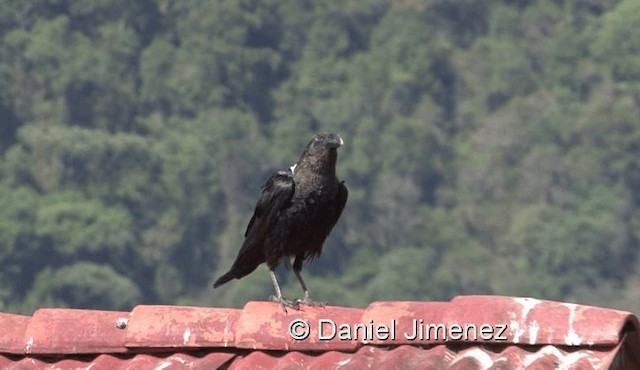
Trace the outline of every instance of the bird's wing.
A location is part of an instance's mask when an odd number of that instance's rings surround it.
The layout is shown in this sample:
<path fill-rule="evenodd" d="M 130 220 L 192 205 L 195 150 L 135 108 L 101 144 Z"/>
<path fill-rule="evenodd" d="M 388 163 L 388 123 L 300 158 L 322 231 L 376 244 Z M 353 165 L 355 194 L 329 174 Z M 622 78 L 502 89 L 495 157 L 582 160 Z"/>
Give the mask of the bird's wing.
<path fill-rule="evenodd" d="M 218 279 L 214 284 L 214 288 L 219 286 L 235 278 L 240 278 L 247 275 L 256 269 L 259 265 L 265 261 L 265 255 L 263 250 L 264 244 L 264 240 L 282 210 L 287 208 L 295 191 L 295 182 L 290 172 L 281 171 L 271 176 L 267 181 L 263 187 L 263 193 L 256 205 L 254 213 L 245 232 L 245 238 L 238 254 L 230 270 Z"/>
<path fill-rule="evenodd" d="M 338 191 L 336 195 L 335 202 L 335 206 L 333 214 L 328 215 L 328 217 L 326 225 L 328 234 L 331 231 L 337 222 L 341 215 L 343 211 L 347 201 L 348 196 L 348 192 L 347 188 L 344 184 L 344 182 L 340 182 L 338 187 Z"/>
<path fill-rule="evenodd" d="M 245 237 L 248 238 L 255 233 L 263 234 L 277 219 L 281 211 L 289 205 L 295 191 L 295 183 L 291 172 L 280 171 L 269 178 L 263 187 L 263 193 L 255 208 L 254 213 L 249 223 L 245 232 Z"/>
<path fill-rule="evenodd" d="M 348 196 L 348 192 L 347 188 L 344 183 L 344 181 L 342 181 L 339 185 L 336 200 L 336 205 L 337 205 L 334 223 L 335 224 L 340 217 L 343 211 L 347 201 Z"/>

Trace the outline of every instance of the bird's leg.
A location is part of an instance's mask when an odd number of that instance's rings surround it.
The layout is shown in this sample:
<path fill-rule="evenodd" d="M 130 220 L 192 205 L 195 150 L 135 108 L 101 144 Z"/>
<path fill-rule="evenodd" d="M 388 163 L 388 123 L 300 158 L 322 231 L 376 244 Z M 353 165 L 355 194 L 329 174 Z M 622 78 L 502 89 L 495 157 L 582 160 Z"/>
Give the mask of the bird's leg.
<path fill-rule="evenodd" d="M 296 258 L 294 263 L 293 268 L 294 273 L 300 284 L 303 290 L 304 294 L 304 298 L 294 300 L 299 304 L 304 304 L 312 306 L 318 306 L 322 307 L 326 304 L 323 302 L 315 302 L 310 299 L 309 291 L 300 273 L 302 265 L 302 259 Z M 290 262 L 287 258 L 286 264 L 290 267 Z"/>
<path fill-rule="evenodd" d="M 298 310 L 299 308 L 299 302 L 295 302 L 284 299 L 282 295 L 281 290 L 279 285 L 275 274 L 273 270 L 269 269 L 269 273 L 274 287 L 275 288 L 276 296 L 271 296 L 271 300 L 276 301 L 274 302 L 280 303 L 285 313 L 287 313 L 286 307 L 290 307 L 294 308 Z"/>
<path fill-rule="evenodd" d="M 296 302 L 299 303 L 311 306 L 316 306 L 323 307 L 325 304 L 325 302 L 320 302 L 314 301 L 310 299 L 309 291 L 304 282 L 299 271 L 294 269 L 294 271 L 295 275 L 300 283 L 302 288 L 304 292 L 304 297 L 301 301 L 301 299 L 297 299 Z"/>

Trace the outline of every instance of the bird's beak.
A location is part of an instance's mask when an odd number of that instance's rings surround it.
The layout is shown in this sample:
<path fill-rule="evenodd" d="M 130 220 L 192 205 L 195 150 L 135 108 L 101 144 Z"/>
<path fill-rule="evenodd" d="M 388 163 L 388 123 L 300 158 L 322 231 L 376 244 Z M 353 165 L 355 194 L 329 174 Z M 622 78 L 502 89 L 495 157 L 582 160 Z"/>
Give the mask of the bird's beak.
<path fill-rule="evenodd" d="M 333 148 L 337 148 L 345 144 L 344 143 L 344 142 L 340 135 L 333 133 L 332 132 L 329 136 L 329 140 L 328 142 L 331 146 Z"/>

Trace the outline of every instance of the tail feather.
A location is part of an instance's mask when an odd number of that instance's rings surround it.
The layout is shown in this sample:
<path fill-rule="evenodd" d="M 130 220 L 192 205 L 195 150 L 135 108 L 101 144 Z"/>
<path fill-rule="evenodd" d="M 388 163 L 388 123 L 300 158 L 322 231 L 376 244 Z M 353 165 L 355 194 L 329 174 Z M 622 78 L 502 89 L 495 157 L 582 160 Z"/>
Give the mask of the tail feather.
<path fill-rule="evenodd" d="M 255 270 L 263 261 L 255 261 L 251 264 L 245 263 L 250 261 L 243 261 L 241 258 L 240 263 L 236 262 L 229 271 L 216 280 L 212 287 L 216 288 L 228 282 L 233 279 L 239 279 L 249 274 Z"/>
<path fill-rule="evenodd" d="M 235 274 L 234 274 L 233 270 L 231 270 L 217 279 L 213 285 L 213 288 L 216 288 L 226 283 L 235 278 Z"/>
<path fill-rule="evenodd" d="M 212 287 L 216 288 L 234 279 L 239 279 L 251 273 L 261 264 L 265 262 L 265 258 L 260 244 L 255 243 L 255 233 L 250 233 L 246 238 L 234 262 L 229 271 L 216 280 Z"/>

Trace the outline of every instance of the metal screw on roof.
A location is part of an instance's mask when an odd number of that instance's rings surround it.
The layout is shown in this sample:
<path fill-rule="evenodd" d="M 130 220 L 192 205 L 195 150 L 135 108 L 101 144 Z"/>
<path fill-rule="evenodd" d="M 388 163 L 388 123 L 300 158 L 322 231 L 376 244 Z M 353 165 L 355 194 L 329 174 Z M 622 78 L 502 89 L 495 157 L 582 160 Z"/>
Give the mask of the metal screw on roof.
<path fill-rule="evenodd" d="M 128 323 L 128 319 L 126 318 L 119 318 L 117 321 L 116 326 L 117 328 L 122 329 L 126 328 Z"/>

